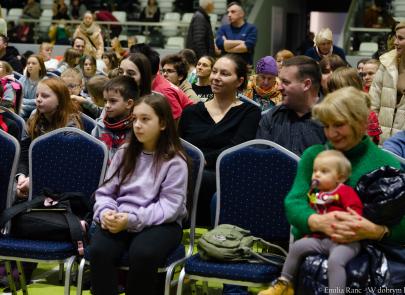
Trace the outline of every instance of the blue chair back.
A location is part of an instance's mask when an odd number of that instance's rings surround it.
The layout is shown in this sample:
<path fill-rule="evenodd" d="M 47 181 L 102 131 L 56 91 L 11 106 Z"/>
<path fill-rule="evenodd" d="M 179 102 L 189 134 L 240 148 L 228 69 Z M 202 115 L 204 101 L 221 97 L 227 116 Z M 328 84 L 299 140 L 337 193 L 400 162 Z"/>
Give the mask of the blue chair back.
<path fill-rule="evenodd" d="M 275 143 L 265 140 L 252 140 L 226 150 L 219 155 L 217 162 L 217 208 L 215 225 L 226 223 L 236 225 L 250 230 L 252 234 L 268 241 L 289 241 L 289 228 L 284 209 L 284 199 L 291 187 L 296 174 L 298 156 Z"/>
<path fill-rule="evenodd" d="M 90 197 L 103 181 L 107 162 L 107 149 L 103 143 L 78 128 L 64 127 L 50 132 L 37 138 L 31 143 L 29 151 L 30 199 L 34 196 L 40 195 L 44 187 L 49 188 L 56 192 L 81 192 Z"/>
<path fill-rule="evenodd" d="M 11 116 L 14 121 L 18 126 L 20 131 L 20 139 L 24 138 L 27 134 L 26 128 L 26 124 L 23 118 L 17 114 L 11 111 L 4 107 L 0 106 L 0 109 L 6 112 Z"/>
<path fill-rule="evenodd" d="M 11 200 L 13 189 L 14 177 L 16 172 L 20 151 L 20 146 L 17 140 L 12 136 L 0 129 L 0 194 L 0 213 L 11 204 Z"/>
<path fill-rule="evenodd" d="M 192 160 L 191 171 L 188 172 L 191 174 L 189 186 L 191 187 L 190 195 L 191 206 L 189 205 L 188 207 L 190 211 L 186 223 L 183 227 L 186 228 L 190 228 L 190 244 L 193 245 L 194 241 L 194 235 L 196 220 L 197 209 L 198 197 L 201 184 L 204 166 L 205 160 L 204 156 L 201 150 L 185 140 L 181 139 L 182 144 L 187 154 Z"/>
<path fill-rule="evenodd" d="M 80 113 L 81 118 L 83 126 L 85 132 L 91 135 L 92 130 L 96 127 L 96 121 L 87 115 L 83 113 Z"/>
<path fill-rule="evenodd" d="M 259 103 L 258 103 L 252 99 L 249 98 L 241 93 L 239 93 L 238 96 L 239 100 L 243 102 L 252 104 L 260 108 L 261 107 Z"/>

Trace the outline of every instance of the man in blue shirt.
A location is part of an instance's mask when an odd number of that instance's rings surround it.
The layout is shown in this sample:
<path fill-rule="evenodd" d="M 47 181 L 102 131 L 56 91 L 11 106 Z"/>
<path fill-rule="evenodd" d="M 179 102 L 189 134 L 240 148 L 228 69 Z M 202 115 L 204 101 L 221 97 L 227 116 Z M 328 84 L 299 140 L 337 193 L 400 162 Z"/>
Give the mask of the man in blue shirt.
<path fill-rule="evenodd" d="M 223 25 L 218 29 L 215 42 L 217 47 L 221 52 L 223 54 L 232 53 L 241 55 L 249 65 L 252 65 L 254 49 L 257 38 L 257 28 L 252 24 L 245 22 L 244 18 L 245 14 L 243 9 L 238 2 L 232 2 L 228 5 L 227 12 L 229 24 Z"/>

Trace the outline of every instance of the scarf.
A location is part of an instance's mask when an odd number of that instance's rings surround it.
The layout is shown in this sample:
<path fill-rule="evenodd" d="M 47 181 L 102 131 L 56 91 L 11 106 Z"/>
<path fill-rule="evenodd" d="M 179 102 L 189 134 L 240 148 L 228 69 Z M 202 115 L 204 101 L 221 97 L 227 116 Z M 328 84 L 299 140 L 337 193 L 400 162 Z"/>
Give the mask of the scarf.
<path fill-rule="evenodd" d="M 262 99 L 271 100 L 276 104 L 280 103 L 282 100 L 282 96 L 279 90 L 278 89 L 278 84 L 276 80 L 275 84 L 270 88 L 265 90 L 256 84 L 256 75 L 252 76 L 249 82 L 248 83 L 247 89 L 245 95 L 253 100 L 254 90 Z"/>
<path fill-rule="evenodd" d="M 322 59 L 323 57 L 332 55 L 333 51 L 333 46 L 332 44 L 330 51 L 326 54 L 325 55 L 320 53 L 320 52 L 317 46 L 315 46 L 315 49 L 320 58 Z"/>
<path fill-rule="evenodd" d="M 89 26 L 87 26 L 82 22 L 79 27 L 81 32 L 88 36 L 90 36 L 95 33 L 98 29 L 98 27 L 94 22 Z"/>
<path fill-rule="evenodd" d="M 129 114 L 128 116 L 121 120 L 117 122 L 112 123 L 107 120 L 109 120 L 107 116 L 104 117 L 103 122 L 106 128 L 107 128 L 110 130 L 116 131 L 120 131 L 128 129 L 132 127 L 131 125 L 133 121 L 133 119 L 132 114 Z"/>

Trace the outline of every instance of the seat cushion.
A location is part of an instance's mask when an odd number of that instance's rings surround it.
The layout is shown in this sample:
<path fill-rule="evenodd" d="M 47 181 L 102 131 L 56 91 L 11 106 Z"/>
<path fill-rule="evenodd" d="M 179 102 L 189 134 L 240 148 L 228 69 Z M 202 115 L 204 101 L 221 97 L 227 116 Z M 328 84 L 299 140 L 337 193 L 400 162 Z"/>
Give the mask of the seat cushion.
<path fill-rule="evenodd" d="M 281 268 L 270 264 L 258 263 L 245 263 L 239 262 L 227 263 L 207 261 L 200 258 L 199 254 L 196 254 L 188 259 L 185 264 L 185 270 L 188 275 L 197 275 L 201 276 L 244 281 L 259 283 L 268 283 L 280 276 Z"/>
<path fill-rule="evenodd" d="M 0 237 L 0 255 L 3 256 L 14 257 L 29 258 L 43 260 L 56 260 L 65 259 L 69 257 L 77 254 L 77 247 L 72 243 L 66 242 L 48 241 L 30 240 L 18 239 L 6 236 Z"/>

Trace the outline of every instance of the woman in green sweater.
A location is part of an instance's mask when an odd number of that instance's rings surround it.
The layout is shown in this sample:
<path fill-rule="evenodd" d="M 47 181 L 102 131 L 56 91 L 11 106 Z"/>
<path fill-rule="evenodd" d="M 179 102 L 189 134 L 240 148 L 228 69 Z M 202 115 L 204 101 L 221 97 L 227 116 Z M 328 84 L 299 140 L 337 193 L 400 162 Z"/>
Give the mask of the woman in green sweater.
<path fill-rule="evenodd" d="M 344 87 L 330 94 L 319 104 L 313 108 L 313 117 L 319 120 L 324 126 L 324 131 L 328 141 L 326 145 L 314 145 L 304 151 L 298 166 L 298 171 L 291 190 L 285 200 L 285 207 L 288 220 L 293 227 L 293 234 L 296 239 L 315 232 L 323 233 L 338 243 L 350 243 L 366 239 L 377 240 L 385 239 L 395 243 L 405 244 L 405 216 L 400 223 L 392 227 L 376 224 L 359 215 L 350 208 L 348 212 L 342 211 L 334 211 L 321 215 L 316 213 L 309 205 L 307 194 L 310 189 L 314 159 L 318 154 L 326 149 L 335 149 L 344 153 L 351 163 L 352 167 L 352 173 L 346 184 L 354 188 L 361 176 L 383 166 L 387 165 L 400 168 L 399 162 L 390 155 L 374 144 L 366 134 L 367 120 L 369 112 L 366 102 L 366 94 L 352 87 Z M 287 290 L 288 284 L 280 284 L 279 288 L 274 288 L 270 294 L 280 294 Z"/>

